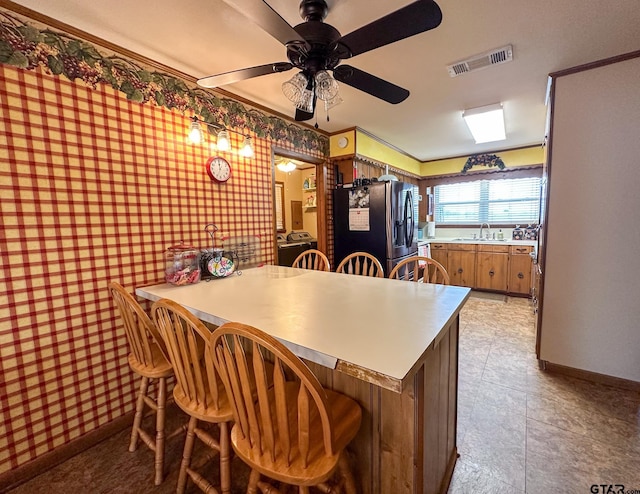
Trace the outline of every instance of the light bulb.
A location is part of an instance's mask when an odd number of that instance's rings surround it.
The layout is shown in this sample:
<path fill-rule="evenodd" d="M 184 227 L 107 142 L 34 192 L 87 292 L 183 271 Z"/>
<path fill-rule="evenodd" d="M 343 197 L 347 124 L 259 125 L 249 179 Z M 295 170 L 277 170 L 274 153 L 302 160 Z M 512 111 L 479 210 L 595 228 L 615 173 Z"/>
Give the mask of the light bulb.
<path fill-rule="evenodd" d="M 253 157 L 254 153 L 254 151 L 252 147 L 252 141 L 251 137 L 247 136 L 246 136 L 244 140 L 243 145 L 240 151 L 240 155 L 248 158 Z"/>
<path fill-rule="evenodd" d="M 200 123 L 197 117 L 193 117 L 188 136 L 189 141 L 193 144 L 199 144 L 203 142 L 204 138 Z"/>
<path fill-rule="evenodd" d="M 225 128 L 218 133 L 217 138 L 217 147 L 219 151 L 228 151 L 230 148 L 230 143 L 228 131 Z"/>

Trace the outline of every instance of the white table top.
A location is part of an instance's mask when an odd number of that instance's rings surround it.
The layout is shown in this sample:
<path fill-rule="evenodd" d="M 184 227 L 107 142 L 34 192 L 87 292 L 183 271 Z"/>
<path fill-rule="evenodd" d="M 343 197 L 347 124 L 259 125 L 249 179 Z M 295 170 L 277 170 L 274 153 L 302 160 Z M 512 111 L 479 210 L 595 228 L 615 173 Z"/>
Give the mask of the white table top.
<path fill-rule="evenodd" d="M 299 356 L 331 368 L 341 361 L 387 376 L 394 381 L 401 382 L 428 347 L 459 312 L 470 293 L 470 288 L 418 283 L 308 270 L 269 265 L 245 270 L 240 275 L 184 286 L 163 284 L 135 289 L 137 295 L 153 301 L 168 298 L 184 306 L 202 320 L 218 325 L 231 321 L 241 322 L 258 328 L 279 339 Z"/>

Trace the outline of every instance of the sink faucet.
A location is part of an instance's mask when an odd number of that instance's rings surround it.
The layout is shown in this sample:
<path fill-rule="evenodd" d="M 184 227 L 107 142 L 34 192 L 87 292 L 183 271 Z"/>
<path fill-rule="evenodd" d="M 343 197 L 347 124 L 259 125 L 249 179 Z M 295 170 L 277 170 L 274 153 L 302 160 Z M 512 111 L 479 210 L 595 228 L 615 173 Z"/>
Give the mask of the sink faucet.
<path fill-rule="evenodd" d="M 483 235 L 483 230 L 485 224 L 487 227 L 487 238 L 491 237 L 490 236 L 490 227 L 489 223 L 485 222 L 486 223 L 481 223 L 480 230 L 480 235 L 479 235 L 481 239 L 484 238 Z"/>

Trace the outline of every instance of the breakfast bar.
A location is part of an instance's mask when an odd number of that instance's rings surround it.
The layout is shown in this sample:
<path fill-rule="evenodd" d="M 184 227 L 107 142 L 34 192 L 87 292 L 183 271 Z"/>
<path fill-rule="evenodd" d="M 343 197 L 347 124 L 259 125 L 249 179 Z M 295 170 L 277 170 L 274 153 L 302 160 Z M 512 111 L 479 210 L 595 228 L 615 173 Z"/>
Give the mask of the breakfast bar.
<path fill-rule="evenodd" d="M 325 387 L 344 393 L 356 399 L 364 410 L 361 429 L 349 448 L 362 493 L 446 493 L 457 455 L 456 442 L 457 381 L 459 314 L 469 295 L 469 288 L 407 282 L 299 269 L 271 265 L 244 270 L 242 274 L 186 286 L 160 285 L 137 288 L 136 295 L 152 301 L 168 298 L 184 306 L 202 320 L 216 326 L 233 320 L 257 327 L 277 338 L 303 359 Z"/>

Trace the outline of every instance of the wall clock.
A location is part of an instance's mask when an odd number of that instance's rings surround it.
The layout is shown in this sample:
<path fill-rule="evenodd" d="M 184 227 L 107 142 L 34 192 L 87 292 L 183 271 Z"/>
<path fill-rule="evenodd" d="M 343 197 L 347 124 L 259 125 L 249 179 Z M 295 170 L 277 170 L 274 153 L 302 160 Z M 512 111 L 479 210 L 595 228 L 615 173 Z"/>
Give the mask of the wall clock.
<path fill-rule="evenodd" d="M 231 174 L 231 169 L 230 165 L 227 160 L 221 157 L 212 157 L 207 160 L 206 165 L 206 170 L 211 179 L 218 182 L 226 182 L 230 178 Z"/>

